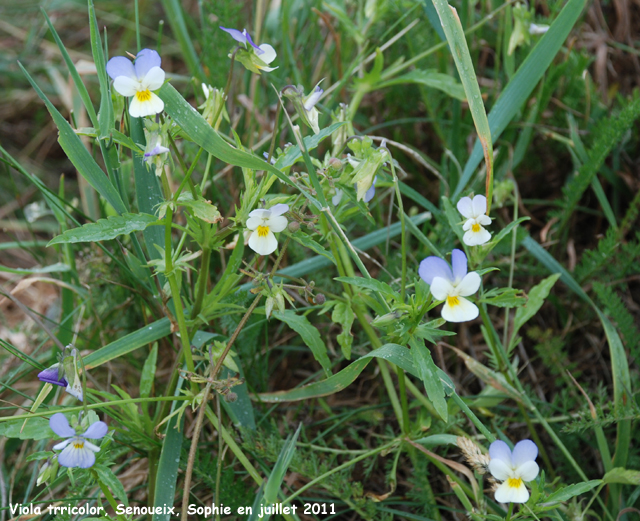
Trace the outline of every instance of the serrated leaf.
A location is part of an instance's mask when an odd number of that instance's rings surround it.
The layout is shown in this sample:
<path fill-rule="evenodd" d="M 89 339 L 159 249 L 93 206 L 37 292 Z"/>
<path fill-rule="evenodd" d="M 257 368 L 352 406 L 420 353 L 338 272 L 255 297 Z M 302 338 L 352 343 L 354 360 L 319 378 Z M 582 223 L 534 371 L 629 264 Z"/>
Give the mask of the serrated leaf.
<path fill-rule="evenodd" d="M 70 229 L 50 241 L 48 246 L 61 243 L 96 242 L 113 239 L 118 236 L 144 230 L 148 226 L 157 222 L 157 217 L 146 214 L 136 214 L 124 213 L 121 215 L 111 216 L 106 219 L 100 219 L 96 222 L 83 225 L 82 227 Z"/>
<path fill-rule="evenodd" d="M 319 362 L 327 376 L 331 376 L 331 364 L 327 354 L 327 348 L 320 335 L 319 331 L 310 323 L 306 317 L 302 315 L 297 315 L 294 311 L 288 310 L 283 311 L 275 311 L 272 316 L 286 323 L 292 329 L 298 333 L 304 342 L 311 350 L 315 359 Z"/>
<path fill-rule="evenodd" d="M 115 496 L 122 501 L 125 506 L 128 506 L 128 500 L 123 485 L 114 473 L 106 466 L 95 464 L 92 468 L 97 474 L 100 480 L 105 486 L 109 487 Z"/>
<path fill-rule="evenodd" d="M 564 487 L 548 496 L 544 501 L 543 505 L 554 503 L 564 502 L 574 497 L 589 491 L 604 482 L 603 480 L 593 480 Z"/>
<path fill-rule="evenodd" d="M 338 335 L 337 340 L 346 359 L 351 360 L 351 349 L 353 340 L 353 336 L 351 333 L 351 328 L 355 318 L 355 315 L 348 302 L 337 302 L 332 312 L 331 318 L 333 322 L 341 324 L 342 328 L 342 332 Z"/>
<path fill-rule="evenodd" d="M 194 200 L 192 193 L 187 191 L 182 193 L 179 197 L 177 203 L 180 205 L 185 206 L 191 209 L 195 216 L 209 223 L 218 223 L 223 219 L 216 206 L 203 198 L 201 198 Z"/>
<path fill-rule="evenodd" d="M 374 279 L 369 279 L 362 277 L 336 277 L 334 280 L 347 283 L 362 289 L 367 289 L 387 296 L 393 298 L 398 298 L 398 293 L 391 288 L 388 284 Z"/>
<path fill-rule="evenodd" d="M 499 307 L 523 307 L 527 302 L 527 298 L 522 290 L 511 288 L 495 288 L 483 294 L 483 295 L 479 302 Z"/>
<path fill-rule="evenodd" d="M 427 396 L 442 419 L 447 423 L 448 415 L 448 411 L 445 396 L 445 391 L 439 377 L 439 371 L 433 360 L 430 352 L 424 344 L 424 342 L 418 342 L 413 337 L 410 341 L 412 357 L 427 392 Z"/>
<path fill-rule="evenodd" d="M 603 480 L 604 483 L 618 483 L 628 485 L 640 486 L 640 471 L 618 467 L 611 470 L 604 475 Z"/>
<path fill-rule="evenodd" d="M 411 83 L 414 84 L 420 84 L 440 90 L 452 97 L 462 101 L 467 100 L 463 86 L 459 83 L 451 76 L 439 72 L 435 69 L 429 69 L 425 70 L 417 69 L 393 79 L 379 83 L 376 87 L 378 89 L 394 85 Z"/>
<path fill-rule="evenodd" d="M 327 250 L 321 245 L 307 235 L 302 233 L 295 233 L 291 234 L 287 233 L 287 235 L 300 244 L 305 247 L 310 249 L 316 253 L 325 257 L 331 261 L 335 265 L 335 260 L 331 252 Z"/>

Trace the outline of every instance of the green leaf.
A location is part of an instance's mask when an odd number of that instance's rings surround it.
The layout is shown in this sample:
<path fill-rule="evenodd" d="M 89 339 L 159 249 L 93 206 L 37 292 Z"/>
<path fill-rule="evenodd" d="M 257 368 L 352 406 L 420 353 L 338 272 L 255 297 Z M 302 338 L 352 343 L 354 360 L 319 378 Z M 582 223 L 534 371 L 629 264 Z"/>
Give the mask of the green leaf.
<path fill-rule="evenodd" d="M 140 397 L 150 397 L 153 384 L 155 378 L 158 349 L 158 344 L 155 342 L 144 364 L 140 377 Z"/>
<path fill-rule="evenodd" d="M 331 252 L 327 250 L 321 245 L 307 235 L 303 233 L 291 233 L 285 232 L 285 234 L 303 246 L 310 249 L 316 253 L 325 257 L 335 265 L 335 260 Z"/>
<path fill-rule="evenodd" d="M 500 230 L 500 232 L 495 235 L 490 242 L 482 246 L 483 250 L 483 255 L 487 255 L 517 226 L 523 222 L 531 219 L 528 217 L 523 217 L 511 222 L 506 226 Z"/>
<path fill-rule="evenodd" d="M 378 89 L 394 85 L 410 83 L 423 85 L 440 90 L 452 97 L 462 101 L 466 100 L 465 90 L 461 84 L 457 82 L 454 78 L 446 74 L 440 73 L 435 69 L 429 69 L 425 70 L 417 69 L 406 74 L 390 80 L 379 83 L 375 86 Z"/>
<path fill-rule="evenodd" d="M 585 0 L 569 0 L 549 29 L 542 37 L 513 76 L 490 111 L 488 119 L 492 140 L 496 142 L 504 130 L 526 101 L 559 51 L 576 21 L 584 8 Z M 465 188 L 483 157 L 483 149 L 478 139 L 475 144 L 471 155 L 465 165 L 463 173 L 451 198 L 456 199 Z"/>
<path fill-rule="evenodd" d="M 545 498 L 543 505 L 547 505 L 551 503 L 557 503 L 564 502 L 574 497 L 589 491 L 604 482 L 601 480 L 597 479 L 564 487 Z"/>
<path fill-rule="evenodd" d="M 514 321 L 514 328 L 512 332 L 512 338 L 514 338 L 523 325 L 536 314 L 543 304 L 552 288 L 560 276 L 560 272 L 544 279 L 530 290 L 528 294 L 528 300 L 525 306 L 518 309 L 515 314 Z"/>
<path fill-rule="evenodd" d="M 442 383 L 438 377 L 439 370 L 433 361 L 430 351 L 423 342 L 419 342 L 411 337 L 410 342 L 414 364 L 418 370 L 420 378 L 423 382 L 428 396 L 437 412 L 444 421 L 447 422 L 448 416 L 448 412 L 444 388 Z"/>
<path fill-rule="evenodd" d="M 39 268 L 11 268 L 4 266 L 0 266 L 0 272 L 5 272 L 17 274 L 40 274 L 45 273 L 66 272 L 72 269 L 67 264 L 61 263 L 56 263 L 52 265 Z"/>
<path fill-rule="evenodd" d="M 618 467 L 616 467 L 605 474 L 602 481 L 607 484 L 612 483 L 618 483 L 628 485 L 640 486 L 640 471 Z"/>
<path fill-rule="evenodd" d="M 403 346 L 396 344 L 385 344 L 385 345 L 363 356 L 336 374 L 324 380 L 299 388 L 286 391 L 281 391 L 270 393 L 263 393 L 258 396 L 261 401 L 278 403 L 282 402 L 306 400 L 312 398 L 334 394 L 344 389 L 350 385 L 374 358 L 380 358 L 396 365 L 416 377 L 421 377 L 413 360 L 410 350 Z M 449 377 L 437 367 L 437 377 L 442 383 L 445 393 L 449 394 L 455 389 Z"/>
<path fill-rule="evenodd" d="M 331 363 L 328 357 L 326 345 L 323 341 L 317 328 L 312 325 L 305 316 L 296 314 L 294 311 L 286 310 L 284 312 L 280 311 L 273 312 L 272 316 L 286 323 L 292 329 L 298 333 L 304 342 L 311 350 L 315 358 L 323 368 L 326 375 L 331 376 Z"/>
<path fill-rule="evenodd" d="M 357 287 L 361 289 L 365 289 L 380 293 L 391 298 L 398 298 L 398 294 L 387 284 L 376 279 L 368 279 L 361 277 L 337 277 L 333 279 L 340 282 L 344 282 Z"/>
<path fill-rule="evenodd" d="M 127 209 L 118 192 L 98 165 L 68 122 L 53 105 L 31 77 L 22 64 L 17 63 L 34 89 L 45 104 L 55 123 L 59 132 L 58 142 L 66 155 L 78 171 L 97 192 L 120 214 L 125 213 Z"/>
<path fill-rule="evenodd" d="M 10 420 L 0 423 L 0 435 L 9 438 L 13 438 L 39 440 L 55 438 L 58 436 L 50 429 L 48 420 L 41 417 L 29 418 L 23 429 L 24 420 Z"/>
<path fill-rule="evenodd" d="M 49 242 L 49 246 L 62 243 L 95 242 L 109 240 L 121 235 L 143 230 L 152 223 L 157 223 L 158 219 L 154 215 L 124 213 L 123 215 L 111 216 L 106 219 L 100 219 L 96 222 L 83 225 L 82 227 L 70 229 L 59 235 Z"/>
<path fill-rule="evenodd" d="M 319 143 L 331 135 L 347 122 L 336 122 L 328 127 L 321 129 L 319 133 L 304 138 L 303 142 L 308 152 L 318 147 Z M 285 153 L 279 157 L 274 166 L 279 169 L 283 170 L 291 166 L 303 157 L 298 145 L 293 146 L 287 147 Z"/>
<path fill-rule="evenodd" d="M 154 342 L 170 334 L 171 332 L 171 325 L 169 319 L 165 317 L 144 327 L 139 330 L 124 336 L 88 355 L 83 359 L 86 369 L 95 368 L 109 361 L 124 355 L 150 343 Z"/>
<path fill-rule="evenodd" d="M 102 484 L 110 488 L 115 497 L 119 498 L 125 506 L 128 506 L 128 499 L 126 493 L 122 484 L 115 474 L 107 467 L 99 464 L 95 464 L 92 469 L 97 475 Z"/>
<path fill-rule="evenodd" d="M 180 194 L 176 203 L 179 205 L 188 207 L 193 213 L 197 217 L 208 223 L 218 223 L 223 219 L 216 206 L 203 198 L 194 199 L 192 193 L 187 191 Z"/>
<path fill-rule="evenodd" d="M 342 328 L 342 332 L 338 335 L 337 340 L 346 359 L 351 360 L 351 349 L 353 340 L 353 336 L 351 332 L 351 328 L 355 318 L 355 315 L 351 307 L 349 302 L 337 302 L 332 312 L 331 318 L 333 322 L 341 324 Z"/>
<path fill-rule="evenodd" d="M 296 450 L 296 443 L 302 427 L 301 422 L 293 436 L 289 436 L 285 442 L 264 488 L 264 504 L 269 505 L 276 502 L 287 471 Z"/>
<path fill-rule="evenodd" d="M 482 295 L 480 302 L 499 307 L 520 307 L 526 305 L 527 301 L 527 298 L 522 290 L 511 288 L 495 288 Z"/>

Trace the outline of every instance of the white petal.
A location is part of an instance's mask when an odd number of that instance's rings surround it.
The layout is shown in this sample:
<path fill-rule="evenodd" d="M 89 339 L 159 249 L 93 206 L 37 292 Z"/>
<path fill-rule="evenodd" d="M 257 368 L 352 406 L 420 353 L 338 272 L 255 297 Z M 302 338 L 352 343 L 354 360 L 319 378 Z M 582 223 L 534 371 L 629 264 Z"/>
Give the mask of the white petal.
<path fill-rule="evenodd" d="M 487 204 L 486 197 L 482 195 L 477 195 L 473 198 L 472 205 L 473 209 L 474 217 L 477 217 L 485 213 L 487 209 Z"/>
<path fill-rule="evenodd" d="M 164 107 L 164 103 L 155 93 L 151 93 L 151 98 L 147 101 L 141 102 L 134 96 L 131 101 L 129 110 L 131 117 L 143 117 L 157 114 L 163 111 Z"/>
<path fill-rule="evenodd" d="M 468 218 L 473 218 L 473 210 L 471 198 L 468 197 L 464 197 L 459 200 L 457 204 L 457 208 L 459 212 L 463 217 Z"/>
<path fill-rule="evenodd" d="M 254 231 L 249 239 L 249 243 L 248 244 L 251 249 L 260 255 L 264 256 L 269 255 L 274 252 L 277 248 L 278 244 L 274 234 L 270 230 L 265 237 L 260 237 L 257 231 Z"/>
<path fill-rule="evenodd" d="M 139 90 L 140 86 L 139 82 L 131 78 L 124 76 L 118 76 L 114 81 L 113 86 L 116 91 L 120 94 L 126 97 L 132 96 Z"/>
<path fill-rule="evenodd" d="M 53 446 L 53 450 L 61 450 L 65 448 L 73 439 L 74 438 L 70 438 L 70 439 L 65 440 Z"/>
<path fill-rule="evenodd" d="M 463 237 L 463 241 L 466 245 L 471 246 L 475 246 L 484 244 L 488 242 L 491 238 L 491 234 L 480 225 L 480 229 L 477 233 L 470 229 L 466 231 Z"/>
<path fill-rule="evenodd" d="M 472 320 L 478 317 L 479 313 L 477 306 L 461 296 L 456 297 L 456 304 L 451 305 L 448 298 L 445 302 L 442 311 L 442 317 L 449 322 L 464 322 Z"/>
<path fill-rule="evenodd" d="M 539 467 L 535 461 L 529 461 L 519 466 L 516 470 L 516 476 L 520 477 L 523 481 L 528 482 L 533 481 L 537 476 L 539 472 Z"/>
<path fill-rule="evenodd" d="M 288 211 L 289 211 L 289 205 L 281 203 L 278 203 L 272 207 L 267 211 L 269 211 L 271 216 L 278 216 L 282 215 Z"/>
<path fill-rule="evenodd" d="M 288 220 L 284 216 L 280 215 L 280 216 L 271 217 L 268 221 L 268 225 L 271 231 L 275 233 L 281 232 L 286 228 L 288 224 Z"/>
<path fill-rule="evenodd" d="M 472 218 L 470 218 L 465 221 L 463 225 L 463 231 L 467 231 L 470 230 L 474 223 L 475 225 L 476 221 L 476 220 Z"/>
<path fill-rule="evenodd" d="M 258 56 L 267 65 L 271 63 L 277 56 L 275 49 L 271 45 L 267 44 L 260 44 L 259 49 L 264 52 Z"/>
<path fill-rule="evenodd" d="M 337 188 L 336 187 L 336 192 L 334 196 L 332 198 L 332 204 L 335 206 L 339 205 L 340 202 L 342 198 L 343 192 L 341 189 Z"/>
<path fill-rule="evenodd" d="M 163 85 L 165 78 L 165 72 L 159 67 L 152 67 L 147 73 L 142 80 L 141 83 L 143 90 L 148 89 L 152 91 L 159 89 Z"/>
<path fill-rule="evenodd" d="M 508 479 L 512 474 L 512 469 L 508 463 L 501 459 L 497 459 L 492 458 L 489 463 L 488 467 L 490 472 L 494 478 L 500 481 L 504 481 Z"/>
<path fill-rule="evenodd" d="M 475 294 L 478 290 L 480 286 L 481 280 L 480 276 L 475 272 L 471 272 L 464 276 L 464 277 L 460 283 L 456 287 L 456 294 L 462 296 L 469 296 Z"/>
<path fill-rule="evenodd" d="M 435 299 L 440 300 L 444 300 L 455 291 L 454 288 L 449 281 L 441 277 L 434 277 L 430 287 L 431 289 L 431 293 Z"/>
<path fill-rule="evenodd" d="M 491 224 L 492 220 L 488 215 L 484 214 L 481 215 L 477 217 L 477 222 L 483 226 L 487 226 Z"/>
<path fill-rule="evenodd" d="M 258 226 L 263 225 L 264 221 L 264 219 L 260 216 L 251 216 L 251 213 L 250 216 L 247 220 L 246 225 L 249 230 L 253 230 L 257 229 Z M 254 211 L 255 212 L 250 212 L 252 213 L 256 212 Z"/>
<path fill-rule="evenodd" d="M 529 492 L 521 481 L 518 487 L 509 486 L 509 481 L 504 481 L 498 488 L 495 493 L 495 498 L 498 503 L 525 503 L 529 498 Z"/>
<path fill-rule="evenodd" d="M 88 441 L 85 441 L 85 448 L 92 450 L 94 452 L 99 452 L 100 450 L 100 448 L 92 443 Z"/>
<path fill-rule="evenodd" d="M 58 456 L 58 461 L 61 466 L 67 467 L 90 468 L 95 462 L 95 455 L 93 451 L 84 446 L 81 448 L 75 448 L 72 442 Z"/>
<path fill-rule="evenodd" d="M 249 215 L 251 217 L 267 218 L 272 214 L 269 210 L 261 209 L 257 209 L 250 212 Z"/>

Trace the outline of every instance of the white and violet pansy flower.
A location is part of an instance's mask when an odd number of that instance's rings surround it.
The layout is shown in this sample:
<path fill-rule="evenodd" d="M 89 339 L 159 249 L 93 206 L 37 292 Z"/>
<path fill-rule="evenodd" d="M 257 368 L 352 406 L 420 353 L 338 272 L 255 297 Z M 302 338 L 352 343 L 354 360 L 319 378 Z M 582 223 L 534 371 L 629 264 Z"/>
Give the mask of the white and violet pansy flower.
<path fill-rule="evenodd" d="M 275 251 L 278 245 L 277 240 L 274 234 L 283 231 L 287 226 L 288 222 L 286 218 L 283 214 L 289 210 L 289 206 L 285 204 L 277 204 L 269 209 L 257 209 L 250 212 L 246 225 L 248 229 L 252 231 L 248 244 L 251 249 L 260 255 L 269 255 Z"/>
<path fill-rule="evenodd" d="M 517 443 L 512 451 L 504 441 L 498 440 L 490 444 L 489 453 L 490 458 L 489 470 L 495 479 L 502 482 L 495 491 L 495 501 L 502 503 L 525 503 L 531 496 L 523 483 L 533 481 L 539 473 L 539 468 L 535 460 L 538 454 L 538 449 L 535 443 L 530 440 L 523 440 Z"/>
<path fill-rule="evenodd" d="M 161 67 L 161 58 L 156 51 L 149 49 L 143 49 L 137 55 L 134 63 L 124 56 L 112 57 L 106 67 L 108 75 L 114 80 L 113 86 L 118 93 L 126 97 L 132 97 L 129 108 L 129 112 L 132 117 L 143 117 L 157 114 L 162 112 L 164 108 L 164 102 L 153 92 L 163 86 L 165 78 L 165 73 Z"/>
<path fill-rule="evenodd" d="M 95 462 L 95 453 L 100 451 L 100 448 L 86 439 L 98 439 L 102 438 L 107 434 L 108 428 L 104 422 L 98 421 L 89 426 L 83 434 L 78 434 L 75 429 L 70 426 L 68 421 L 63 413 L 56 413 L 50 419 L 50 427 L 54 433 L 61 437 L 67 438 L 66 440 L 54 446 L 53 450 L 62 450 L 57 457 L 58 461 L 61 466 L 67 467 L 90 468 Z"/>
<path fill-rule="evenodd" d="M 460 250 L 454 249 L 451 256 L 452 266 L 441 258 L 434 256 L 427 257 L 419 265 L 419 275 L 431 288 L 431 293 L 435 299 L 445 301 L 441 313 L 442 317 L 449 322 L 463 322 L 475 319 L 480 314 L 477 306 L 465 298 L 476 293 L 480 287 L 481 277 L 475 272 L 467 273 L 467 256 Z"/>
<path fill-rule="evenodd" d="M 268 72 L 277 69 L 277 67 L 269 67 L 268 65 L 272 63 L 278 55 L 275 50 L 271 45 L 264 43 L 260 45 L 255 44 L 246 29 L 242 31 L 235 29 L 231 29 L 220 26 L 221 29 L 231 35 L 233 39 L 242 44 L 244 49 L 248 51 L 252 51 L 259 59 L 264 64 L 256 63 L 252 63 L 256 68 Z"/>
<path fill-rule="evenodd" d="M 492 219 L 486 215 L 487 205 L 486 197 L 482 195 L 476 195 L 473 200 L 469 197 L 464 197 L 459 200 L 457 204 L 457 208 L 461 215 L 466 218 L 463 228 L 464 232 L 463 241 L 466 245 L 470 246 L 483 245 L 491 239 L 491 235 L 483 226 L 491 225 Z"/>

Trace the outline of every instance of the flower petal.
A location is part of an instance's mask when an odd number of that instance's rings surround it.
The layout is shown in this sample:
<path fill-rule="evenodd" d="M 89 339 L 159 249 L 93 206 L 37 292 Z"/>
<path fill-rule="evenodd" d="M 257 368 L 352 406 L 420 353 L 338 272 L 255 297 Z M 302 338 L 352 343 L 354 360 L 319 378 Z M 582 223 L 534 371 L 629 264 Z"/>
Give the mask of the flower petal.
<path fill-rule="evenodd" d="M 163 85 L 165 78 L 165 72 L 159 67 L 152 67 L 146 74 L 141 81 L 141 85 L 143 89 L 148 89 L 152 91 L 159 89 Z"/>
<path fill-rule="evenodd" d="M 274 234 L 270 230 L 265 237 L 260 237 L 257 231 L 254 231 L 249 239 L 248 245 L 252 250 L 260 255 L 267 256 L 274 252 L 277 248 L 278 244 Z"/>
<path fill-rule="evenodd" d="M 471 198 L 467 197 L 462 197 L 457 204 L 457 208 L 460 214 L 464 217 L 468 219 L 473 217 L 473 210 Z"/>
<path fill-rule="evenodd" d="M 269 218 L 268 225 L 271 232 L 277 233 L 282 231 L 286 228 L 288 224 L 288 220 L 283 216 L 277 216 Z"/>
<path fill-rule="evenodd" d="M 490 217 L 485 214 L 481 214 L 483 215 L 478 216 L 476 220 L 480 225 L 487 226 L 491 224 L 492 220 Z"/>
<path fill-rule="evenodd" d="M 525 486 L 521 481 L 518 487 L 509 486 L 509 481 L 504 481 L 498 488 L 495 493 L 495 498 L 498 503 L 525 503 L 529 498 L 529 493 Z"/>
<path fill-rule="evenodd" d="M 134 65 L 137 78 L 140 80 L 146 76 L 150 70 L 157 67 L 160 68 L 161 64 L 161 58 L 157 52 L 157 51 L 150 49 L 142 49 L 137 55 Z"/>
<path fill-rule="evenodd" d="M 343 192 L 341 189 L 337 188 L 336 187 L 336 192 L 334 196 L 332 198 L 332 203 L 334 206 L 338 206 L 342 198 Z"/>
<path fill-rule="evenodd" d="M 50 427 L 53 432 L 59 436 L 67 438 L 75 435 L 75 430 L 71 428 L 68 421 L 66 417 L 63 413 L 55 413 L 50 419 Z"/>
<path fill-rule="evenodd" d="M 271 215 L 271 211 L 270 210 L 262 209 L 256 209 L 249 213 L 249 217 L 257 217 L 261 219 L 265 219 L 267 218 Z"/>
<path fill-rule="evenodd" d="M 479 314 L 479 310 L 477 306 L 461 296 L 458 296 L 454 305 L 449 304 L 449 300 L 446 301 L 443 307 L 441 314 L 443 318 L 449 322 L 456 322 L 456 323 L 469 321 L 477 318 Z"/>
<path fill-rule="evenodd" d="M 490 472 L 494 478 L 500 481 L 504 481 L 511 477 L 513 472 L 511 466 L 506 462 L 501 459 L 491 459 L 488 466 Z"/>
<path fill-rule="evenodd" d="M 72 440 L 73 442 L 73 438 L 69 438 L 69 439 L 63 441 L 53 446 L 53 450 L 60 450 L 64 449 Z"/>
<path fill-rule="evenodd" d="M 234 40 L 246 45 L 247 41 L 247 38 L 244 33 L 238 30 L 234 29 L 230 29 L 220 26 L 220 29 L 230 34 Z"/>
<path fill-rule="evenodd" d="M 475 246 L 484 244 L 488 242 L 491 238 L 491 234 L 487 230 L 480 226 L 480 230 L 476 232 L 470 229 L 466 231 L 463 237 L 463 241 L 466 245 L 471 246 Z"/>
<path fill-rule="evenodd" d="M 76 448 L 72 442 L 58 455 L 58 461 L 61 466 L 67 467 L 90 468 L 95 462 L 95 456 L 94 452 L 85 446 L 82 440 L 82 448 Z M 77 441 L 78 439 L 72 441 Z"/>
<path fill-rule="evenodd" d="M 504 441 L 500 440 L 495 440 L 490 446 L 489 451 L 489 455 L 491 460 L 501 460 L 511 468 L 512 467 L 511 450 L 508 445 Z M 504 479 L 502 478 L 496 478 L 499 479 Z"/>
<path fill-rule="evenodd" d="M 289 211 L 289 206 L 286 204 L 280 203 L 275 205 L 268 210 L 269 211 L 271 216 L 273 217 L 282 215 L 288 211 Z"/>
<path fill-rule="evenodd" d="M 137 78 L 134 66 L 130 59 L 123 56 L 118 56 L 110 59 L 106 65 L 106 69 L 109 76 L 114 80 L 119 77 L 125 77 L 133 80 L 137 80 Z"/>
<path fill-rule="evenodd" d="M 246 225 L 249 230 L 253 230 L 257 229 L 257 227 L 263 224 L 264 220 L 262 217 L 254 216 L 247 218 Z"/>
<path fill-rule="evenodd" d="M 462 297 L 469 296 L 475 294 L 478 290 L 480 286 L 481 280 L 480 276 L 475 272 L 471 272 L 466 275 L 462 280 L 456 287 L 456 293 Z"/>
<path fill-rule="evenodd" d="M 88 428 L 83 434 L 82 436 L 87 438 L 94 439 L 98 439 L 103 437 L 107 434 L 108 428 L 105 422 L 100 421 L 96 421 L 91 425 Z"/>
<path fill-rule="evenodd" d="M 259 56 L 262 61 L 267 65 L 274 61 L 277 56 L 275 49 L 271 45 L 267 44 L 260 44 L 259 49 L 263 52 Z"/>
<path fill-rule="evenodd" d="M 516 468 L 529 461 L 535 461 L 538 455 L 538 447 L 534 442 L 528 439 L 518 441 L 513 450 L 512 457 L 512 463 L 515 469 Z"/>
<path fill-rule="evenodd" d="M 454 279 L 453 284 L 457 286 L 467 273 L 467 258 L 463 251 L 458 249 L 454 249 L 451 256 L 453 277 Z"/>
<path fill-rule="evenodd" d="M 374 178 L 374 182 L 371 186 L 366 192 L 363 198 L 364 202 L 368 203 L 372 200 L 375 195 L 375 180 Z"/>
<path fill-rule="evenodd" d="M 164 103 L 155 93 L 151 93 L 151 98 L 147 101 L 140 102 L 135 95 L 130 103 L 129 112 L 132 117 L 143 117 L 157 114 L 163 111 L 164 107 Z"/>
<path fill-rule="evenodd" d="M 539 467 L 535 461 L 528 461 L 517 467 L 516 472 L 516 476 L 521 478 L 523 481 L 528 482 L 533 481 L 537 476 L 539 472 Z"/>
<path fill-rule="evenodd" d="M 487 209 L 487 201 L 485 195 L 476 195 L 473 199 L 472 204 L 474 216 L 477 217 L 485 213 Z"/>
<path fill-rule="evenodd" d="M 40 372 L 38 375 L 39 380 L 43 381 L 43 382 L 64 387 L 68 386 L 68 382 L 63 378 L 59 380 L 58 378 L 59 370 L 59 364 L 53 364 L 55 365 Z"/>
<path fill-rule="evenodd" d="M 123 76 L 117 76 L 114 81 L 113 86 L 116 91 L 123 96 L 128 97 L 133 96 L 138 91 L 140 87 L 140 83 L 135 79 L 129 77 Z"/>
<path fill-rule="evenodd" d="M 450 267 L 447 262 L 440 258 L 435 256 L 431 256 L 422 260 L 419 267 L 419 275 L 427 284 L 431 285 L 434 278 L 439 277 L 449 281 L 453 282 L 453 276 Z"/>
<path fill-rule="evenodd" d="M 303 106 L 306 111 L 310 111 L 316 104 L 319 100 L 324 91 L 317 85 L 314 90 L 304 101 Z"/>
<path fill-rule="evenodd" d="M 85 440 L 85 447 L 93 451 L 94 452 L 98 452 L 100 451 L 100 447 L 97 446 L 90 442 Z"/>
<path fill-rule="evenodd" d="M 252 39 L 249 33 L 245 30 L 243 31 L 248 43 L 254 48 L 256 53 L 259 57 L 261 55 L 265 52 L 264 51 L 260 49 L 260 47 L 255 44 Z"/>
<path fill-rule="evenodd" d="M 77 377 L 73 384 L 69 383 L 66 388 L 65 391 L 79 400 L 83 402 L 83 394 L 81 380 Z"/>
<path fill-rule="evenodd" d="M 455 291 L 454 287 L 451 284 L 447 279 L 440 277 L 434 277 L 431 284 L 431 293 L 435 299 L 440 300 L 444 300 Z"/>

